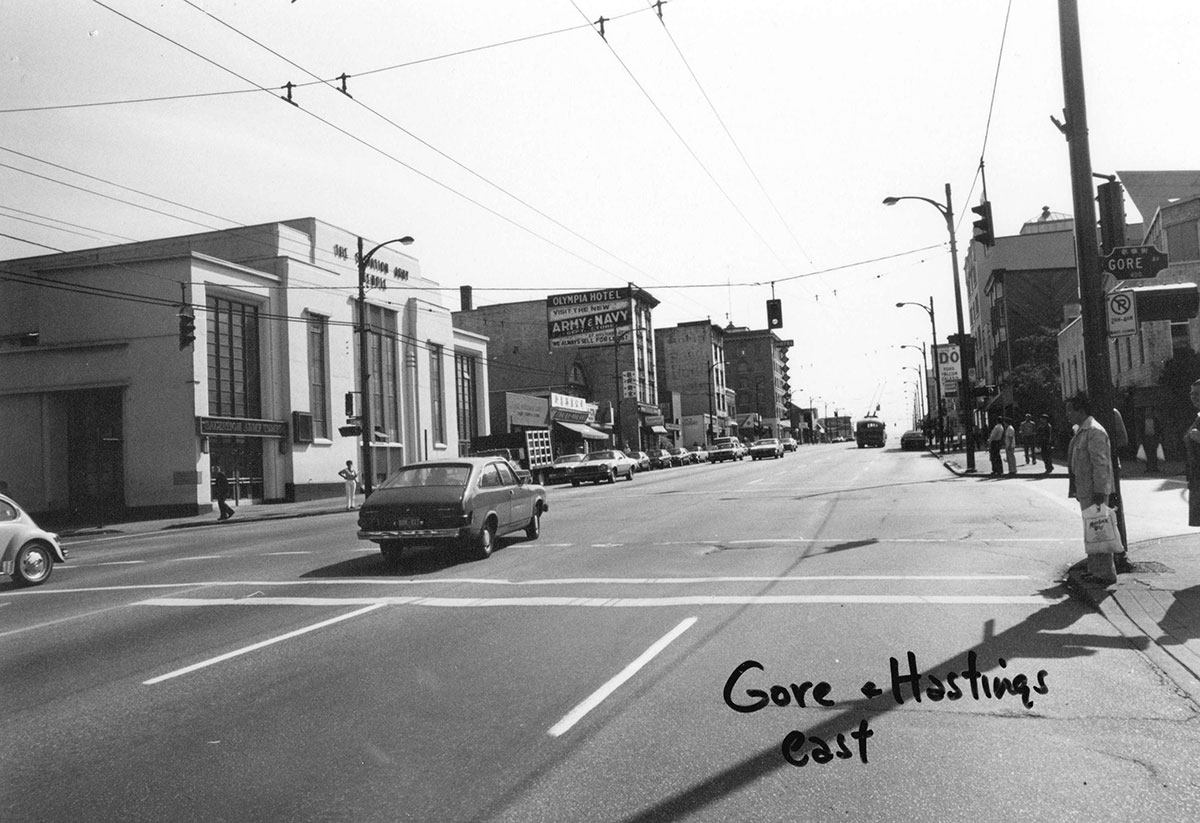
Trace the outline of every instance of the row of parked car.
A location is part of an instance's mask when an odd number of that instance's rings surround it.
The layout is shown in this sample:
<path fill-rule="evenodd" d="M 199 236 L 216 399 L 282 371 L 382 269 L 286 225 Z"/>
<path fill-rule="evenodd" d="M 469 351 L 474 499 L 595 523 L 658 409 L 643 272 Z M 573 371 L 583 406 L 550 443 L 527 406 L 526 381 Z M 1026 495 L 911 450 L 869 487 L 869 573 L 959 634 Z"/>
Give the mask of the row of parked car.
<path fill-rule="evenodd" d="M 719 462 L 723 459 L 741 460 L 748 456 L 755 460 L 767 457 L 780 458 L 785 452 L 796 450 L 796 440 L 789 438 L 763 438 L 745 447 L 737 438 L 718 438 L 711 452 L 699 445 L 690 450 L 680 447 L 639 451 L 604 450 L 559 456 L 546 474 L 546 483 L 569 483 L 576 487 L 584 482 L 613 482 L 620 478 L 631 480 L 635 472 L 676 467 L 707 462 Z"/>

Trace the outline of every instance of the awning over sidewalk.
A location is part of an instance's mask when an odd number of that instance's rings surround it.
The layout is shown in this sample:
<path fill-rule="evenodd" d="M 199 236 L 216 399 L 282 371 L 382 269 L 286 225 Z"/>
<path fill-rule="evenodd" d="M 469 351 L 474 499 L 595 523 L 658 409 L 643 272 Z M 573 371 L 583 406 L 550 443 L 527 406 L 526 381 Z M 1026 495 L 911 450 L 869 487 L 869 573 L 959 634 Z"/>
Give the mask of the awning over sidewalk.
<path fill-rule="evenodd" d="M 609 439 L 609 435 L 586 424 L 561 421 L 555 421 L 557 425 L 561 426 L 578 434 L 586 439 L 601 440 L 605 440 Z"/>
<path fill-rule="evenodd" d="M 664 426 L 657 425 L 649 427 L 651 432 L 657 434 L 668 434 L 668 429 Z"/>

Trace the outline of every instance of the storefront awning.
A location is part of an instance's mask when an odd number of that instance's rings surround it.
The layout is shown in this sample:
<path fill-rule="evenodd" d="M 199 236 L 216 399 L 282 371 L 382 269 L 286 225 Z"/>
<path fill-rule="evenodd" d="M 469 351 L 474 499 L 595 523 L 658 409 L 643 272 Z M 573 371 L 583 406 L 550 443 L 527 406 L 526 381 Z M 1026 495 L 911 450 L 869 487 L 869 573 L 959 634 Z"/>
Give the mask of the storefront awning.
<path fill-rule="evenodd" d="M 561 426 L 578 434 L 587 439 L 605 440 L 609 439 L 609 435 L 594 428 L 586 424 L 561 421 L 555 421 L 557 425 Z"/>
<path fill-rule="evenodd" d="M 651 432 L 657 434 L 668 434 L 668 430 L 665 426 L 657 425 L 649 427 Z"/>

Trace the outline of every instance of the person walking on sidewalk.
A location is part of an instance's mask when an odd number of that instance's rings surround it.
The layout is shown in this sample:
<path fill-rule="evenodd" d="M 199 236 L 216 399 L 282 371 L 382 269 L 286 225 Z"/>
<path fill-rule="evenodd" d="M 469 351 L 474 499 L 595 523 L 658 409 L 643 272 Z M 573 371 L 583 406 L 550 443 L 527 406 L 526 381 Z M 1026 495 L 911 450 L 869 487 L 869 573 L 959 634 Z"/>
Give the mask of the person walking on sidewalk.
<path fill-rule="evenodd" d="M 1042 414 L 1038 422 L 1036 436 L 1041 456 L 1044 466 L 1043 474 L 1050 474 L 1053 469 L 1052 456 L 1053 428 L 1049 414 Z"/>
<path fill-rule="evenodd" d="M 1003 476 L 1003 463 L 1002 454 L 1004 435 L 1004 429 L 1003 418 L 998 418 L 988 437 L 988 445 L 991 468 L 990 476 Z"/>
<path fill-rule="evenodd" d="M 1005 419 L 1004 440 L 1004 444 L 1008 468 L 1008 476 L 1015 476 L 1017 473 L 1017 468 L 1015 452 L 1016 448 L 1016 430 L 1012 424 L 1011 420 Z"/>
<path fill-rule="evenodd" d="M 1197 417 L 1185 433 L 1184 438 L 1186 450 L 1186 472 L 1189 494 L 1189 518 L 1188 525 L 1194 527 L 1200 527 L 1200 380 L 1196 380 L 1190 387 L 1190 400 L 1198 412 Z"/>
<path fill-rule="evenodd" d="M 1020 425 L 1019 432 L 1020 441 L 1024 451 L 1024 465 L 1036 464 L 1037 457 L 1036 448 L 1036 432 L 1037 426 L 1031 414 L 1027 413 L 1024 419 Z"/>
<path fill-rule="evenodd" d="M 353 510 L 356 506 L 355 498 L 358 482 L 358 473 L 353 469 L 353 460 L 347 460 L 344 468 L 338 472 L 339 476 L 343 478 L 346 498 L 346 510 Z"/>
<path fill-rule="evenodd" d="M 1070 422 L 1078 427 L 1068 446 L 1068 465 L 1074 481 L 1074 496 L 1079 504 L 1081 512 L 1093 506 L 1107 505 L 1114 489 L 1110 438 L 1107 431 L 1093 418 L 1091 400 L 1085 392 L 1080 392 L 1066 400 L 1066 416 Z M 1104 583 L 1117 582 L 1114 553 L 1087 554 L 1088 574 Z"/>
<path fill-rule="evenodd" d="M 228 519 L 234 515 L 234 511 L 226 502 L 229 496 L 230 487 L 228 478 L 222 470 L 220 466 L 213 466 L 214 496 L 218 504 L 219 512 L 219 522 Z"/>

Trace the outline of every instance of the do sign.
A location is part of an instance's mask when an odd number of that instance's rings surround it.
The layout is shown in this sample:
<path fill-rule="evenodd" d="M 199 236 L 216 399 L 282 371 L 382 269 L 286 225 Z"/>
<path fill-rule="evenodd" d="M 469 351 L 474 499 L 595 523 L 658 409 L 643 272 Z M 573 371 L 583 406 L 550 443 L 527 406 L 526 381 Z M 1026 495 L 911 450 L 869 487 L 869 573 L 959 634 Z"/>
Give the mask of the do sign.
<path fill-rule="evenodd" d="M 947 386 L 955 387 L 961 379 L 961 371 L 959 347 L 956 345 L 942 344 L 935 347 L 935 359 L 943 387 L 943 395 L 947 390 Z"/>

